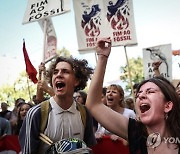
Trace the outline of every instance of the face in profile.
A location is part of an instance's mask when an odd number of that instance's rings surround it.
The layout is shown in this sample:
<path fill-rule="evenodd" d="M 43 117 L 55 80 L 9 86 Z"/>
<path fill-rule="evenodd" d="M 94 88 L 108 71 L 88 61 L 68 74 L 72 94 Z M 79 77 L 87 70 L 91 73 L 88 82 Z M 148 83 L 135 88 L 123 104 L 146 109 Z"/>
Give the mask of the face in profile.
<path fill-rule="evenodd" d="M 78 92 L 75 97 L 76 102 L 83 104 L 83 100 L 80 94 Z"/>
<path fill-rule="evenodd" d="M 78 103 L 85 105 L 86 101 L 87 94 L 83 92 L 75 92 L 74 95 L 75 101 Z"/>

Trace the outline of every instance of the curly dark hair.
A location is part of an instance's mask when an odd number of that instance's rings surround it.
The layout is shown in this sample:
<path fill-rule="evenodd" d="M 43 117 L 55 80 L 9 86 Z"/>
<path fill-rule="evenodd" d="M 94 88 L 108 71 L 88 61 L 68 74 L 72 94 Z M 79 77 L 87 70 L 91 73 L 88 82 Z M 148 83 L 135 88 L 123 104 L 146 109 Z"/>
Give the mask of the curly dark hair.
<path fill-rule="evenodd" d="M 74 92 L 77 92 L 78 90 L 82 90 L 86 87 L 88 79 L 92 78 L 91 77 L 91 73 L 92 75 L 94 71 L 94 69 L 89 66 L 88 67 L 88 63 L 87 60 L 83 59 L 82 60 L 71 57 L 73 56 L 69 57 L 64 57 L 60 56 L 59 58 L 58 56 L 54 62 L 53 61 L 49 68 L 47 72 L 47 79 L 51 86 L 52 86 L 52 78 L 54 70 L 55 69 L 57 64 L 60 62 L 66 62 L 71 65 L 72 68 L 74 72 L 76 78 L 79 82 L 79 84 L 75 87 Z"/>

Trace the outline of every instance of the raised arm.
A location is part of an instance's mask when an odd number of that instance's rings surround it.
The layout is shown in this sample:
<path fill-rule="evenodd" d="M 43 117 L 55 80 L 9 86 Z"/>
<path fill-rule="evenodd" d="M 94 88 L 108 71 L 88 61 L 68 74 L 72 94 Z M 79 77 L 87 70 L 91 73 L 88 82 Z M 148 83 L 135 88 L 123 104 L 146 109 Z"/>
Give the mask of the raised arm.
<path fill-rule="evenodd" d="M 158 62 L 153 62 L 152 67 L 153 65 L 153 70 L 155 74 L 155 76 L 160 76 L 160 72 L 159 68 L 162 62 L 163 61 L 156 61 Z"/>
<path fill-rule="evenodd" d="M 48 93 L 50 96 L 54 96 L 54 92 L 52 88 L 53 87 L 48 86 L 48 84 L 46 80 L 46 71 L 45 64 L 43 63 L 41 63 L 39 67 L 39 77 L 37 87 L 36 95 L 36 99 L 39 103 L 40 102 L 44 101 L 45 97 L 44 99 L 44 92 Z"/>
<path fill-rule="evenodd" d="M 111 42 L 110 38 L 102 38 L 104 39 L 100 39 L 97 44 L 96 50 L 98 57 L 98 59 L 96 67 L 90 86 L 88 93 L 86 104 L 87 108 L 88 108 L 95 119 L 103 126 L 111 132 L 117 135 L 126 139 L 128 138 L 128 119 L 104 105 L 101 101 L 102 89 L 104 77 L 105 72 L 108 59 L 111 49 Z"/>

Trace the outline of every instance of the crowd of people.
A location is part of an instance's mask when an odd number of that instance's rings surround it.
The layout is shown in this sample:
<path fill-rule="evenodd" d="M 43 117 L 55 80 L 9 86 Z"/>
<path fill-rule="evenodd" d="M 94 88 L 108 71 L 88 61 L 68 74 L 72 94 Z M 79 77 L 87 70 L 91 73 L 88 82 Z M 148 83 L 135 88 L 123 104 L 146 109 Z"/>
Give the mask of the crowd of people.
<path fill-rule="evenodd" d="M 23 98 L 17 98 L 14 104 L 14 109 L 12 111 L 8 110 L 8 104 L 6 102 L 2 102 L 1 105 L 1 110 L 0 115 L 2 123 L 4 121 L 0 128 L 1 129 L 0 133 L 1 132 L 0 136 L 7 135 L 19 135 L 19 132 L 23 121 L 25 117 L 27 112 L 34 104 L 29 102 L 27 104 Z"/>
<path fill-rule="evenodd" d="M 72 151 L 81 150 L 91 154 L 93 145 L 94 146 L 105 136 L 109 136 L 112 141 L 121 141 L 123 145 L 129 148 L 129 153 L 135 154 L 166 153 L 172 154 L 179 153 L 180 142 L 168 142 L 168 138 L 176 138 L 180 139 L 180 102 L 179 98 L 180 92 L 180 83 L 175 87 L 166 79 L 161 76 L 159 70 L 161 62 L 155 63 L 153 65 L 156 76 L 152 78 L 144 80 L 140 83 L 134 84 L 134 94 L 135 98 L 130 97 L 126 98 L 123 88 L 117 84 L 113 84 L 103 87 L 103 81 L 106 69 L 107 62 L 111 51 L 111 38 L 102 38 L 97 43 L 96 51 L 98 59 L 95 70 L 89 66 L 85 59 L 82 60 L 71 57 L 57 57 L 51 64 L 48 70 L 42 62 L 39 67 L 39 77 L 36 94 L 33 97 L 33 103 L 27 102 L 23 98 L 19 98 L 15 101 L 14 109 L 10 111 L 6 102 L 1 102 L 0 123 L 0 134 L 1 138 L 5 135 L 18 135 L 21 151 L 24 154 L 52 153 L 55 151 L 63 152 Z M 87 83 L 91 79 L 90 88 L 85 90 Z M 67 145 L 76 144 L 72 149 Z M 161 141 L 157 143 L 153 140 L 157 141 L 161 137 Z"/>

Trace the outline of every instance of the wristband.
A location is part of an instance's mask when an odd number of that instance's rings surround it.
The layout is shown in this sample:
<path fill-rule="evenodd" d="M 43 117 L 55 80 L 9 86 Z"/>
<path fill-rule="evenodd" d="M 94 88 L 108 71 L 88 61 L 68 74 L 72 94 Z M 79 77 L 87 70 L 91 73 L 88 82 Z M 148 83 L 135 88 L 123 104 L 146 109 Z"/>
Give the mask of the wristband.
<path fill-rule="evenodd" d="M 98 54 L 96 55 L 101 55 L 106 57 L 107 59 L 108 57 L 109 56 L 102 54 Z"/>

